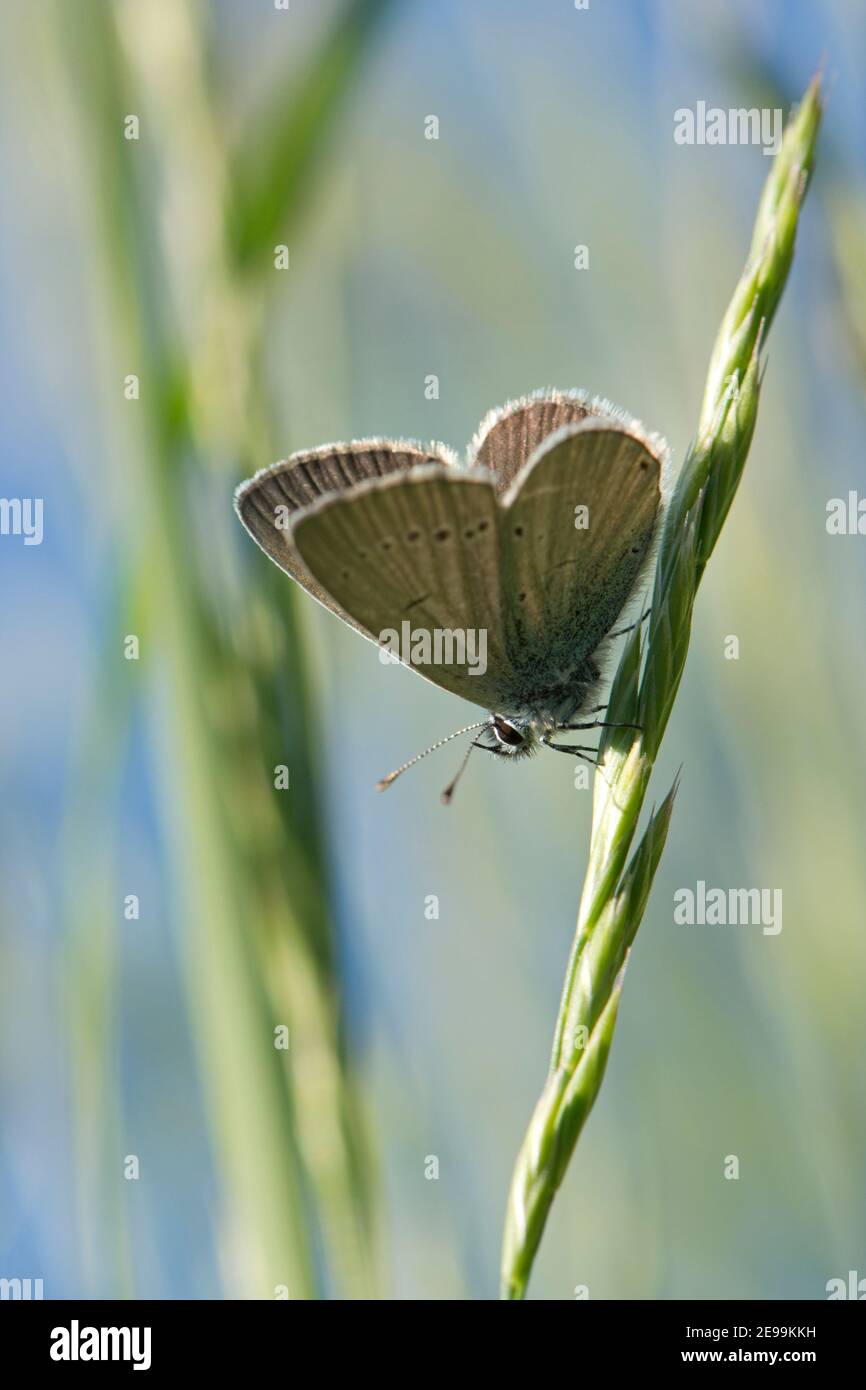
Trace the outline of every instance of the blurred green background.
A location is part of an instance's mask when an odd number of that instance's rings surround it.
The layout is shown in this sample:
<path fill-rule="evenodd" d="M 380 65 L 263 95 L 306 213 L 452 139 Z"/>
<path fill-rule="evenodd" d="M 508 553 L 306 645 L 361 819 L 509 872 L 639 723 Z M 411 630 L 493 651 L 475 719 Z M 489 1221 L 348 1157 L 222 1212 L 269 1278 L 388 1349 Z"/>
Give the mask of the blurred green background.
<path fill-rule="evenodd" d="M 251 545 L 230 510 L 233 485 L 260 465 L 322 441 L 378 434 L 465 443 L 488 408 L 540 386 L 582 386 L 610 397 L 668 436 L 680 462 L 697 418 L 710 345 L 743 261 L 767 161 L 757 147 L 676 146 L 673 113 L 682 106 L 789 106 L 824 56 L 832 96 L 791 280 L 772 338 L 758 429 L 743 484 L 699 598 L 690 658 L 657 776 L 664 790 L 680 762 L 684 772 L 668 845 L 631 963 L 607 1080 L 546 1230 L 530 1296 L 566 1300 L 583 1284 L 594 1298 L 824 1298 L 827 1280 L 866 1270 L 866 1015 L 863 538 L 827 535 L 826 502 L 862 485 L 866 403 L 866 10 L 855 0 L 642 0 L 579 11 L 567 0 L 290 0 L 212 0 L 2 0 L 0 125 L 7 202 L 0 242 L 4 496 L 44 498 L 44 543 L 2 536 L 2 935 L 0 939 L 0 1277 L 43 1278 L 45 1296 L 493 1298 L 510 1167 L 544 1075 L 588 839 L 589 797 L 563 758 L 506 768 L 478 758 L 449 812 L 437 800 L 460 755 L 442 752 L 380 798 L 374 780 L 471 716 L 468 706 L 395 667 L 302 595 Z M 696 883 L 783 889 L 784 930 L 674 926 L 673 892 Z M 574 269 L 574 246 L 589 247 L 589 269 Z M 274 767 L 285 764 L 291 788 L 274 790 Z M 739 1157 L 740 1180 L 724 1179 L 726 1156 Z"/>

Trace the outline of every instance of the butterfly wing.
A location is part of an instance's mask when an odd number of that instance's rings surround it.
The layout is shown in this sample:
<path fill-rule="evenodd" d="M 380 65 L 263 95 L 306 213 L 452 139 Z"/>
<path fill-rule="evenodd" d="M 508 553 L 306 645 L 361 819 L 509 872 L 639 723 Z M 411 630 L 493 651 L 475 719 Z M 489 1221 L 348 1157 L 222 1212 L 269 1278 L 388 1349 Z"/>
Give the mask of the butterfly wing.
<path fill-rule="evenodd" d="M 290 535 L 303 564 L 318 585 L 375 642 L 386 632 L 412 632 L 412 668 L 443 688 L 473 702 L 495 708 L 504 687 L 506 652 L 497 520 L 500 509 L 490 476 L 429 464 L 392 477 L 370 480 L 337 497 L 328 497 L 296 516 Z M 481 668 L 482 640 L 486 670 Z"/>
<path fill-rule="evenodd" d="M 632 593 L 649 556 L 660 507 L 660 466 L 664 445 L 616 419 L 595 416 L 558 431 L 539 447 L 503 495 L 502 569 L 507 658 L 513 677 L 511 706 L 559 708 L 576 676 L 614 623 Z"/>
<path fill-rule="evenodd" d="M 373 440 L 323 447 L 262 471 L 238 490 L 235 506 L 246 528 L 268 556 L 328 608 L 374 642 L 385 632 L 413 635 L 412 667 L 442 688 L 500 712 L 557 705 L 556 697 L 574 685 L 574 673 L 609 631 L 636 584 L 649 553 L 659 511 L 659 476 L 665 446 L 611 406 L 582 396 L 551 392 L 515 403 L 487 418 L 469 455 L 477 464 L 464 471 L 445 447 Z M 587 526 L 576 525 L 578 507 L 586 508 Z"/>
<path fill-rule="evenodd" d="M 489 468 L 493 474 L 498 493 L 502 494 L 534 453 L 550 435 L 564 426 L 577 424 L 589 416 L 600 414 L 610 415 L 612 407 L 582 391 L 566 392 L 546 390 L 521 398 L 489 412 L 481 424 L 470 447 L 469 465 Z"/>
<path fill-rule="evenodd" d="M 416 466 L 433 463 L 446 467 L 458 466 L 455 456 L 442 445 L 427 449 L 411 442 L 371 439 L 342 444 L 327 445 L 315 450 L 296 453 L 288 459 L 262 470 L 238 488 L 235 495 L 235 509 L 247 531 L 266 554 L 315 598 L 353 627 L 359 626 L 349 613 L 341 609 L 306 569 L 291 538 L 291 522 L 297 513 L 318 503 L 325 497 L 339 495 L 365 481 L 404 473 Z"/>

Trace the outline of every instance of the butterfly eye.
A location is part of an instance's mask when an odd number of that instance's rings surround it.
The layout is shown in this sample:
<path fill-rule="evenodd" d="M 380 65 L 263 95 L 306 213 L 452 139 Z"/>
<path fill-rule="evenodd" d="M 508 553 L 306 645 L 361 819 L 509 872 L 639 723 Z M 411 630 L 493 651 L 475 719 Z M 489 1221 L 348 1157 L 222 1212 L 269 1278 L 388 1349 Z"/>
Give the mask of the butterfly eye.
<path fill-rule="evenodd" d="M 520 747 L 525 741 L 524 736 L 515 726 L 505 719 L 499 716 L 493 716 L 493 730 L 500 742 L 510 747 Z"/>

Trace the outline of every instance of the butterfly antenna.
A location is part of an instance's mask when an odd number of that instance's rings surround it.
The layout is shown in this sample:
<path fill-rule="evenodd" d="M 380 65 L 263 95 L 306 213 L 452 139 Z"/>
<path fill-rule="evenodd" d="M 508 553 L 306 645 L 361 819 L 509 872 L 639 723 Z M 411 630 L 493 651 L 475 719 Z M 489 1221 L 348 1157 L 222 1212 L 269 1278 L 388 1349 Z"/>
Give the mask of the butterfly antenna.
<path fill-rule="evenodd" d="M 441 794 L 440 798 L 442 805 L 449 805 L 457 785 L 465 769 L 472 751 L 476 744 L 476 740 L 471 741 L 458 770 L 453 779 Z"/>
<path fill-rule="evenodd" d="M 425 750 L 412 758 L 380 780 L 376 785 L 377 791 L 383 791 L 388 787 L 403 773 L 422 759 L 445 744 L 467 732 L 480 728 L 490 722 L 486 719 L 469 725 L 436 742 Z"/>

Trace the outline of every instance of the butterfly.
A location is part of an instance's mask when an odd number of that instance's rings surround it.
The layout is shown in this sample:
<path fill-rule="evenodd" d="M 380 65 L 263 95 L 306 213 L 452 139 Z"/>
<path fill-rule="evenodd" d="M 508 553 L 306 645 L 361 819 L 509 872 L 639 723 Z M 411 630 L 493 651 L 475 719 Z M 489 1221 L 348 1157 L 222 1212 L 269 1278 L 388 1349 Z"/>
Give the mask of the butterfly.
<path fill-rule="evenodd" d="M 580 393 L 547 390 L 509 403 L 485 416 L 463 462 L 445 445 L 374 439 L 324 445 L 263 469 L 237 489 L 234 506 L 247 531 L 271 559 L 332 613 L 438 686 L 491 711 L 402 765 L 377 785 L 381 791 L 423 756 L 461 734 L 478 731 L 442 800 L 449 800 L 473 746 L 512 761 L 545 747 L 583 757 L 593 748 L 559 742 L 562 733 L 604 726 L 597 697 L 614 624 L 640 584 L 652 554 L 662 512 L 662 477 L 669 457 L 665 441 L 609 402 Z M 398 653 L 392 649 L 397 635 L 410 638 Z"/>

